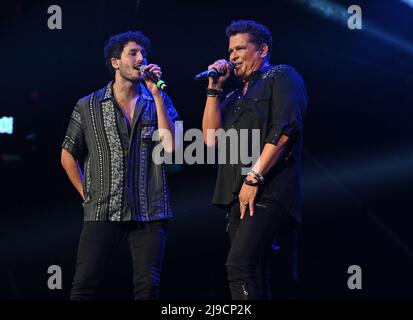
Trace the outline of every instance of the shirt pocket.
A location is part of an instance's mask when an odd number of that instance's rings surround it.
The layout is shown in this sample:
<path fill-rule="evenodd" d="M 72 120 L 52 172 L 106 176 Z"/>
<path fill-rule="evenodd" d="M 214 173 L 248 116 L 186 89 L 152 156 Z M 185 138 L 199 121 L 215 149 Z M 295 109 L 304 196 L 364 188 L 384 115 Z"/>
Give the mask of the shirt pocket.
<path fill-rule="evenodd" d="M 265 121 L 268 119 L 270 106 L 271 101 L 269 96 L 267 97 L 263 96 L 265 97 L 258 97 L 250 98 L 246 99 L 246 110 L 255 118 L 256 118 L 261 121 Z"/>
<path fill-rule="evenodd" d="M 151 142 L 155 140 L 156 142 L 154 135 L 157 128 L 155 121 L 143 121 L 142 124 L 140 138 L 141 136 L 141 141 L 145 143 Z"/>

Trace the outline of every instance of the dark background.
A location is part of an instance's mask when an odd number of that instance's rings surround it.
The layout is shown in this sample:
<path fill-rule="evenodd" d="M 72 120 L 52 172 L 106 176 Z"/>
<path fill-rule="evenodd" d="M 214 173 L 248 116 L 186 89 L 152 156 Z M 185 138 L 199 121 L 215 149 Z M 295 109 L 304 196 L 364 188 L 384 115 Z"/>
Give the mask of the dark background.
<path fill-rule="evenodd" d="M 0 299 L 67 299 L 70 291 L 82 218 L 81 201 L 60 165 L 60 148 L 72 109 L 78 99 L 104 86 L 110 79 L 104 64 L 103 46 L 109 35 L 135 29 L 143 30 L 152 40 L 153 50 L 150 60 L 162 66 L 170 94 L 187 128 L 200 127 L 205 96 L 205 83 L 194 82 L 192 77 L 218 58 L 227 58 L 227 41 L 224 28 L 234 19 L 254 19 L 268 26 L 273 34 L 272 64 L 291 64 L 301 73 L 307 84 L 310 101 L 306 122 L 303 164 L 303 201 L 304 225 L 299 232 L 296 256 L 284 247 L 273 255 L 273 289 L 275 298 L 308 299 L 379 299 L 413 298 L 413 250 L 411 192 L 413 173 L 413 159 L 411 122 L 413 101 L 413 8 L 396 0 L 364 1 L 252 1 L 248 2 L 198 1 L 36 1 L 11 0 L 3 2 L 0 14 L 0 116 L 14 116 L 14 135 L 0 135 Z M 225 230 L 225 213 L 210 205 L 216 169 L 213 165 L 172 167 L 169 181 L 176 217 L 171 226 L 164 266 L 161 299 L 229 299 L 224 264 L 228 246 Z M 125 243 L 109 267 L 102 295 L 106 299 L 132 299 L 131 269 Z M 346 13 L 348 5 L 359 4 L 363 11 L 363 30 L 348 30 L 346 20 L 331 20 L 309 6 L 322 7 L 327 13 L 333 3 L 341 5 Z M 49 290 L 47 285 L 49 265 L 60 265 L 63 272 L 63 290 Z M 347 285 L 349 265 L 359 265 L 363 272 L 363 290 L 349 290 Z M 63 30 L 49 30 L 47 8 L 54 4 L 62 6 Z M 297 277 L 291 273 L 291 260 L 297 258 Z"/>

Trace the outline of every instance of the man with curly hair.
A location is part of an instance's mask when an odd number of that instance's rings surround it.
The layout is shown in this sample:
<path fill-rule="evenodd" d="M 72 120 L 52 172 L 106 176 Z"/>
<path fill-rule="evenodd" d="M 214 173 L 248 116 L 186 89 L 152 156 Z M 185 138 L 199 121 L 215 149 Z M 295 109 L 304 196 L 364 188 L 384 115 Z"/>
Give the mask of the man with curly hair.
<path fill-rule="evenodd" d="M 158 77 L 162 75 L 161 68 L 155 64 L 148 64 L 147 59 L 150 49 L 150 40 L 141 31 L 129 32 L 113 35 L 108 41 L 104 50 L 106 63 L 114 79 L 102 89 L 79 100 L 73 111 L 62 147 L 61 162 L 70 180 L 84 201 L 84 222 L 79 244 L 75 273 L 70 299 L 95 299 L 106 268 L 122 240 L 127 237 L 131 253 L 133 269 L 134 299 L 157 299 L 159 295 L 160 278 L 167 233 L 167 224 L 172 215 L 164 165 L 153 162 L 152 151 L 160 142 L 166 152 L 172 152 L 175 148 L 175 130 L 182 130 L 173 124 L 179 117 L 169 97 L 158 88 L 156 84 L 149 79 L 145 71 L 150 71 Z"/>
<path fill-rule="evenodd" d="M 269 253 L 274 241 L 287 228 L 298 226 L 301 221 L 300 194 L 300 167 L 303 131 L 303 120 L 307 107 L 307 95 L 303 79 L 292 67 L 285 65 L 270 65 L 270 53 L 272 45 L 272 37 L 268 28 L 254 21 L 248 20 L 239 20 L 231 23 L 225 31 L 229 40 L 229 62 L 224 59 L 219 60 L 210 65 L 208 69 L 216 69 L 221 76 L 210 78 L 207 90 L 207 96 L 203 119 L 203 126 L 205 143 L 209 146 L 224 144 L 226 148 L 220 148 L 225 163 L 219 164 L 213 203 L 225 209 L 228 213 L 228 229 L 231 245 L 226 264 L 232 299 L 269 299 L 271 295 L 269 289 L 268 269 Z M 254 150 L 252 139 L 242 140 L 241 130 L 246 130 L 251 138 L 254 130 L 258 130 L 260 135 L 259 152 L 256 161 L 247 164 L 233 163 L 228 155 L 236 153 L 241 160 L 240 150 Z M 239 86 L 221 101 L 222 88 L 227 79 L 233 75 L 239 80 Z M 223 137 L 220 129 L 236 131 L 240 137 L 237 143 Z"/>

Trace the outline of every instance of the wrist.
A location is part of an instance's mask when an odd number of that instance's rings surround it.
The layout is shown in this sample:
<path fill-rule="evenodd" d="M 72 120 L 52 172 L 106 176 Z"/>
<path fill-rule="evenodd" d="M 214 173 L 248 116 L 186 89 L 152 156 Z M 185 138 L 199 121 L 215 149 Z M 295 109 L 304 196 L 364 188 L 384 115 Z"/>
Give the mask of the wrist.
<path fill-rule="evenodd" d="M 222 88 L 222 84 L 221 84 L 217 81 L 215 81 L 211 79 L 209 79 L 208 88 L 212 89 L 216 89 L 221 90 Z"/>
<path fill-rule="evenodd" d="M 249 176 L 248 174 L 247 179 L 253 181 L 255 183 L 260 182 L 260 180 L 252 176 Z"/>
<path fill-rule="evenodd" d="M 155 87 L 155 88 L 151 90 L 151 91 L 153 98 L 162 98 L 161 90 L 159 88 Z"/>
<path fill-rule="evenodd" d="M 222 95 L 223 91 L 222 89 L 218 89 L 210 88 L 209 87 L 206 89 L 207 95 L 207 97 L 218 97 L 218 98 Z"/>
<path fill-rule="evenodd" d="M 244 184 L 248 185 L 249 186 L 260 186 L 260 181 L 251 177 L 247 176 L 248 177 L 244 178 Z"/>
<path fill-rule="evenodd" d="M 264 177 L 259 173 L 251 169 L 248 173 L 247 175 L 248 179 L 250 179 L 254 181 L 258 181 L 260 184 L 264 184 Z"/>

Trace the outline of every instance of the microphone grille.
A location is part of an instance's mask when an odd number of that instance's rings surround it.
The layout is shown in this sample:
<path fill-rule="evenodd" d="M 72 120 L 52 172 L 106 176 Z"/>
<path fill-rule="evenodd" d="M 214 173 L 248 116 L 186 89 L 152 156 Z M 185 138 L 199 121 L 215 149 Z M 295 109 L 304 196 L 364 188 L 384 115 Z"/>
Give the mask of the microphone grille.
<path fill-rule="evenodd" d="M 141 65 L 139 69 L 141 72 L 144 72 L 144 69 L 148 66 L 146 65 Z"/>

